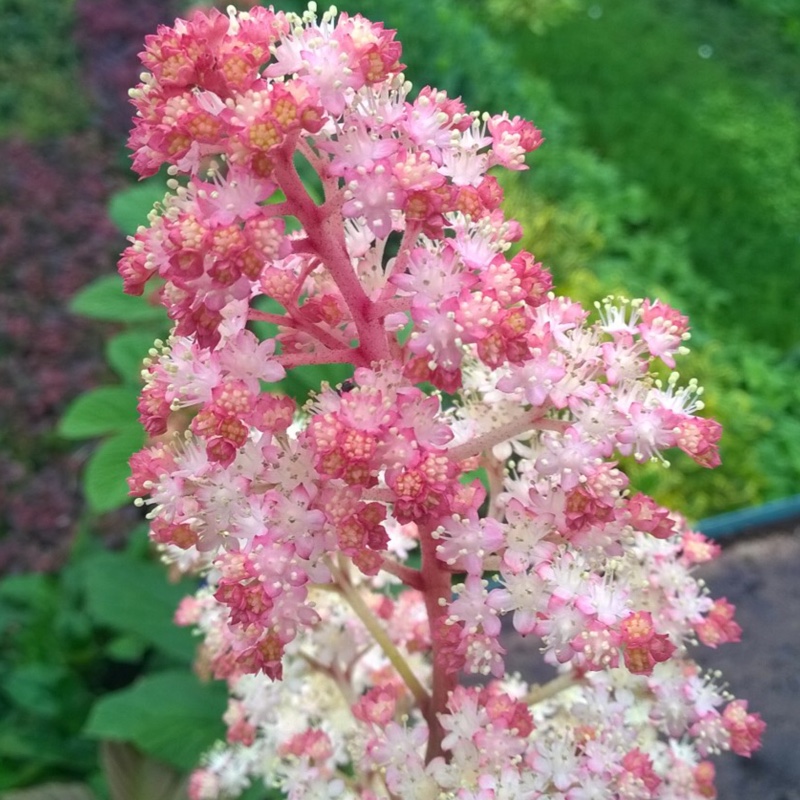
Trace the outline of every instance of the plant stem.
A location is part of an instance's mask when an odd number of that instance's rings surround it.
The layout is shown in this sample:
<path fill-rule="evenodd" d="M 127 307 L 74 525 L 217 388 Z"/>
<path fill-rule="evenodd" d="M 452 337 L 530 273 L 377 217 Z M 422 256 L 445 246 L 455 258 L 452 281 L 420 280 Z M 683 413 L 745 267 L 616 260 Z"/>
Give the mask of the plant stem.
<path fill-rule="evenodd" d="M 283 157 L 275 160 L 274 175 L 291 206 L 293 215 L 299 220 L 314 251 L 322 261 L 333 279 L 350 311 L 359 334 L 359 348 L 368 363 L 388 359 L 390 355 L 387 336 L 380 320 L 370 319 L 372 302 L 366 293 L 354 269 L 346 247 L 341 214 L 341 192 L 337 189 L 333 196 L 327 197 L 322 206 L 317 206 L 309 195 L 294 166 L 292 155 L 298 141 L 293 136 L 284 144 Z"/>
<path fill-rule="evenodd" d="M 288 316 L 266 312 L 251 308 L 248 312 L 247 316 L 248 320 L 261 321 L 270 323 L 284 327 L 296 327 L 296 323 Z"/>
<path fill-rule="evenodd" d="M 383 560 L 381 565 L 381 569 L 399 578 L 407 587 L 416 589 L 420 591 L 424 591 L 425 584 L 421 573 L 417 570 L 399 563 L 388 556 L 383 556 Z"/>
<path fill-rule="evenodd" d="M 433 526 L 420 525 L 419 530 L 422 555 L 422 574 L 425 585 L 425 601 L 431 633 L 432 646 L 433 674 L 431 702 L 426 717 L 428 724 L 429 734 L 426 755 L 426 763 L 443 754 L 441 743 L 444 736 L 444 732 L 438 716 L 445 712 L 450 693 L 454 690 L 457 684 L 457 674 L 445 671 L 441 650 L 442 638 L 439 632 L 444 623 L 451 596 L 451 574 L 436 556 L 437 542 L 432 536 Z"/>
<path fill-rule="evenodd" d="M 446 451 L 447 456 L 456 463 L 480 454 L 498 444 L 532 430 L 540 430 L 563 431 L 570 424 L 566 421 L 547 418 L 540 416 L 534 416 L 535 411 L 528 411 L 500 426 Z M 541 412 L 537 408 L 536 413 Z"/>
<path fill-rule="evenodd" d="M 533 686 L 523 700 L 529 705 L 533 705 L 554 696 L 560 692 L 578 683 L 580 679 L 573 673 L 565 673 L 560 675 L 543 685 L 537 685 Z"/>
<path fill-rule="evenodd" d="M 248 320 L 267 322 L 283 328 L 300 330 L 315 338 L 324 346 L 331 350 L 349 349 L 351 354 L 350 360 L 355 363 L 365 363 L 357 349 L 348 347 L 347 343 L 329 332 L 324 330 L 317 325 L 307 321 L 298 316 L 302 310 L 290 308 L 286 316 L 252 309 L 248 313 Z"/>
<path fill-rule="evenodd" d="M 415 220 L 407 220 L 407 225 L 396 257 L 390 265 L 385 275 L 385 285 L 380 297 L 381 301 L 391 298 L 395 291 L 395 287 L 389 282 L 390 277 L 395 274 L 402 275 L 405 271 L 412 247 L 417 243 L 422 227 L 422 222 Z"/>
<path fill-rule="evenodd" d="M 310 353 L 295 353 L 281 354 L 274 357 L 275 361 L 288 369 L 296 366 L 307 365 L 341 363 L 345 363 L 349 364 L 353 363 L 355 352 L 349 348 L 345 350 L 329 350 L 323 349 Z"/>
<path fill-rule="evenodd" d="M 502 510 L 498 503 L 498 498 L 503 489 L 504 475 L 504 464 L 498 460 L 490 453 L 484 451 L 481 461 L 481 465 L 485 469 L 489 485 L 489 491 L 488 496 L 489 504 L 487 516 L 500 520 L 502 519 Z"/>
<path fill-rule="evenodd" d="M 427 712 L 431 699 L 426 690 L 414 674 L 394 643 L 367 605 L 360 593 L 350 582 L 346 576 L 332 567 L 332 573 L 342 594 L 399 674 L 415 698 L 423 713 L 427 716 Z"/>
<path fill-rule="evenodd" d="M 410 298 L 393 298 L 385 300 L 380 300 L 374 303 L 370 311 L 371 318 L 376 319 L 384 319 L 388 314 L 400 312 L 408 312 L 411 307 L 411 303 Z"/>

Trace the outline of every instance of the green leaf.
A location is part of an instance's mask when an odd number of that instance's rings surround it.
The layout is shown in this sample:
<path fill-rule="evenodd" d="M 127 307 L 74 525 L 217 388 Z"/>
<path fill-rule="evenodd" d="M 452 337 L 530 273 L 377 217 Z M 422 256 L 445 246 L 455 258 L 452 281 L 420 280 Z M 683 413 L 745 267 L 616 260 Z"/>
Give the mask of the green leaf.
<path fill-rule="evenodd" d="M 107 741 L 101 743 L 100 753 L 112 800 L 186 800 L 185 778 L 173 768 L 143 754 L 129 744 L 117 742 Z"/>
<path fill-rule="evenodd" d="M 91 390 L 77 397 L 69 406 L 59 422 L 58 431 L 64 438 L 77 439 L 90 438 L 120 431 L 130 427 L 137 419 L 137 410 L 138 394 L 133 388 L 121 386 L 106 386 Z"/>
<path fill-rule="evenodd" d="M 130 501 L 126 480 L 130 473 L 128 462 L 132 454 L 140 449 L 144 442 L 144 432 L 135 422 L 99 444 L 90 458 L 85 470 L 83 480 L 84 491 L 90 507 L 95 512 L 104 513 L 123 506 Z"/>
<path fill-rule="evenodd" d="M 111 338 L 106 345 L 106 359 L 121 379 L 127 383 L 139 386 L 143 360 L 153 346 L 155 339 L 159 337 L 166 338 L 164 335 L 165 331 L 161 331 L 154 327 L 152 331 L 144 331 L 138 330 L 124 331 Z"/>
<path fill-rule="evenodd" d="M 165 569 L 159 564 L 141 561 L 127 554 L 102 552 L 87 558 L 83 566 L 87 613 L 98 624 L 107 626 L 123 634 L 132 635 L 187 664 L 191 663 L 194 656 L 196 641 L 188 629 L 179 627 L 172 620 L 180 600 L 195 589 L 190 582 L 168 583 Z"/>
<path fill-rule="evenodd" d="M 252 306 L 257 310 L 281 316 L 286 314 L 284 307 L 273 298 L 262 295 L 254 299 Z M 248 326 L 260 340 L 264 340 L 274 338 L 278 331 L 278 326 L 273 323 L 257 320 L 253 320 L 248 323 Z"/>
<path fill-rule="evenodd" d="M 61 666 L 39 663 L 24 664 L 8 673 L 2 680 L 2 690 L 18 707 L 26 709 L 40 717 L 53 718 L 58 714 L 61 706 L 59 698 L 58 688 L 65 675 L 65 670 Z"/>
<path fill-rule="evenodd" d="M 487 493 L 491 491 L 489 481 L 488 475 L 485 468 L 481 467 L 480 468 L 463 473 L 459 478 L 460 483 L 468 485 L 471 484 L 475 479 L 479 479 Z"/>
<path fill-rule="evenodd" d="M 54 599 L 55 593 L 51 579 L 44 575 L 35 573 L 24 574 L 7 576 L 0 581 L 0 599 L 23 607 L 42 607 Z"/>
<path fill-rule="evenodd" d="M 109 216 L 116 226 L 125 234 L 134 234 L 140 225 L 147 225 L 147 218 L 155 203 L 164 199 L 167 189 L 163 181 L 158 178 L 137 184 L 114 194 L 111 198 L 108 209 Z"/>
<path fill-rule="evenodd" d="M 97 279 L 81 290 L 72 298 L 69 307 L 72 312 L 89 318 L 119 323 L 158 322 L 167 325 L 167 317 L 163 308 L 151 304 L 145 296 L 132 296 L 124 293 L 122 279 L 114 274 Z"/>
<path fill-rule="evenodd" d="M 410 312 L 406 312 L 406 316 L 408 317 L 408 321 L 404 327 L 397 332 L 397 337 L 398 341 L 401 345 L 405 345 L 409 339 L 414 327 L 414 323 L 411 317 Z"/>
<path fill-rule="evenodd" d="M 128 688 L 105 696 L 93 707 L 84 733 L 90 737 L 130 742 L 146 753 L 180 769 L 190 769 L 196 765 L 201 754 L 224 735 L 225 729 L 221 719 L 226 707 L 227 693 L 223 683 L 200 684 L 195 676 L 187 671 L 174 671 L 145 676 Z"/>
<path fill-rule="evenodd" d="M 126 634 L 117 637 L 110 642 L 104 649 L 105 655 L 109 658 L 117 661 L 128 662 L 135 662 L 140 661 L 144 656 L 148 645 L 138 635 Z"/>
<path fill-rule="evenodd" d="M 5 768 L 10 762 L 19 762 L 34 769 L 38 772 L 53 767 L 68 768 L 82 770 L 89 768 L 94 757 L 87 759 L 86 749 L 89 744 L 85 738 L 73 737 L 65 741 L 63 734 L 56 733 L 52 724 L 43 725 L 41 719 L 33 719 L 28 715 L 8 715 L 0 723 L 0 788 L 11 788 L 19 785 Z"/>
<path fill-rule="evenodd" d="M 348 364 L 329 364 L 325 365 L 306 365 L 295 367 L 288 371 L 286 377 L 277 385 L 288 395 L 292 397 L 300 403 L 304 403 L 308 398 L 311 392 L 318 391 L 322 383 L 326 382 L 334 386 L 353 376 L 354 370 L 353 366 Z"/>

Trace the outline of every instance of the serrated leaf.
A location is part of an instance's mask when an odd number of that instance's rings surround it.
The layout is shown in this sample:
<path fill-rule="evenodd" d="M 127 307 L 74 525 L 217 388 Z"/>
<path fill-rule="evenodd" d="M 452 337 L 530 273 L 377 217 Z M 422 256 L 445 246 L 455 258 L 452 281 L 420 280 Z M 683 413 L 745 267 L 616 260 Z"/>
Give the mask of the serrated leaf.
<path fill-rule="evenodd" d="M 141 753 L 129 744 L 125 743 L 105 741 L 100 744 L 100 756 L 112 800 L 186 800 L 186 779 L 173 768 Z"/>
<path fill-rule="evenodd" d="M 155 340 L 159 335 L 163 335 L 163 331 L 159 331 L 154 327 L 152 331 L 142 331 L 138 330 L 124 331 L 109 339 L 106 345 L 106 359 L 123 381 L 138 387 L 141 381 L 140 375 L 142 368 L 142 362 L 152 347 Z"/>
<path fill-rule="evenodd" d="M 134 234 L 139 226 L 147 224 L 147 218 L 155 203 L 164 199 L 167 189 L 162 179 L 157 178 L 142 182 L 116 193 L 111 197 L 108 208 L 109 216 L 116 226 L 125 234 Z"/>
<path fill-rule="evenodd" d="M 71 783 L 49 783 L 36 787 L 4 793 L 0 796 L 0 800 L 95 800 L 95 795 L 85 784 Z"/>
<path fill-rule="evenodd" d="M 128 462 L 132 454 L 140 449 L 144 442 L 144 432 L 135 422 L 99 444 L 88 461 L 83 478 L 84 493 L 91 509 L 96 512 L 103 513 L 116 509 L 130 502 L 126 480 L 130 473 Z"/>
<path fill-rule="evenodd" d="M 115 275 L 108 275 L 94 281 L 74 295 L 69 306 L 72 312 L 89 318 L 120 323 L 153 322 L 167 323 L 166 313 L 162 307 L 151 304 L 145 296 L 132 296 L 124 293 L 122 279 Z"/>
<path fill-rule="evenodd" d="M 130 427 L 137 419 L 137 410 L 138 394 L 133 388 L 122 386 L 106 386 L 91 390 L 77 397 L 67 408 L 58 425 L 58 431 L 61 436 L 72 439 L 90 438 L 116 432 Z"/>
<path fill-rule="evenodd" d="M 123 634 L 131 634 L 189 665 L 194 656 L 196 641 L 188 629 L 179 627 L 172 621 L 179 602 L 195 588 L 190 582 L 170 583 L 161 565 L 136 559 L 127 554 L 102 552 L 89 557 L 83 565 L 87 612 L 95 623 L 107 626 Z"/>
<path fill-rule="evenodd" d="M 226 707 L 228 693 L 222 683 L 200 684 L 192 672 L 180 671 L 145 676 L 129 688 L 104 696 L 92 709 L 84 733 L 90 737 L 130 742 L 144 752 L 179 769 L 190 769 L 196 765 L 201 754 L 224 735 L 225 729 L 221 719 Z"/>

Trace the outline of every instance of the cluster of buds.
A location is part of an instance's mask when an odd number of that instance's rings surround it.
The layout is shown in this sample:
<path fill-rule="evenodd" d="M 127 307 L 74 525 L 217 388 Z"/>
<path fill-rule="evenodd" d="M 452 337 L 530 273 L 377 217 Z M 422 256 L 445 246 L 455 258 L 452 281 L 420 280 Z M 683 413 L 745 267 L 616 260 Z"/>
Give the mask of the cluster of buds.
<path fill-rule="evenodd" d="M 615 459 L 650 461 L 677 447 L 704 467 L 717 466 L 719 425 L 702 417 L 697 384 L 681 387 L 672 369 L 688 338 L 686 318 L 662 302 L 607 299 L 592 311 L 553 293 L 550 275 L 527 251 L 513 251 L 522 229 L 501 211 L 502 189 L 491 171 L 526 169 L 525 156 L 543 142 L 538 129 L 520 117 L 469 113 L 460 100 L 427 86 L 412 97 L 393 32 L 360 17 L 311 9 L 301 17 L 267 9 L 198 13 L 148 38 L 142 60 L 147 70 L 132 96 L 137 113 L 130 143 L 141 176 L 168 167 L 170 192 L 131 241 L 119 265 L 128 293 L 155 292 L 175 326 L 146 362 L 140 414 L 153 442 L 132 458 L 131 493 L 149 507 L 152 537 L 176 566 L 203 574 L 203 589 L 183 603 L 178 618 L 202 631 L 201 669 L 229 683 L 228 736 L 191 778 L 193 800 L 233 797 L 258 778 L 296 798 L 457 798 L 461 800 L 715 797 L 710 754 L 727 748 L 746 756 L 758 747 L 763 722 L 690 660 L 698 638 L 711 647 L 740 637 L 729 602 L 712 600 L 691 572 L 717 548 L 632 486 Z M 353 378 L 333 388 L 323 383 L 303 407 L 274 384 L 298 366 L 352 364 Z M 508 633 L 528 636 L 555 677 L 539 686 L 506 671 L 503 623 Z M 275 337 L 259 339 L 257 321 L 276 325 Z M 177 411 L 186 430 L 165 438 Z"/>

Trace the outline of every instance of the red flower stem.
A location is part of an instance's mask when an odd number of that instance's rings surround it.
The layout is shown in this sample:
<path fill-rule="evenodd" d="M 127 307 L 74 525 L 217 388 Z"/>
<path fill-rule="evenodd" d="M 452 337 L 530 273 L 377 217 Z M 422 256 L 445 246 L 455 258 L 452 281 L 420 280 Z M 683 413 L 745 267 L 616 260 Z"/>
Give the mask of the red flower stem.
<path fill-rule="evenodd" d="M 424 581 L 421 573 L 417 570 L 399 563 L 387 556 L 383 556 L 381 569 L 393 575 L 401 580 L 407 587 L 423 591 L 425 587 Z"/>
<path fill-rule="evenodd" d="M 292 211 L 289 205 L 285 200 L 280 202 L 268 202 L 260 207 L 263 213 L 264 213 L 271 217 L 282 217 L 286 215 L 291 215 Z"/>
<path fill-rule="evenodd" d="M 279 326 L 286 327 L 296 328 L 297 324 L 294 320 L 287 316 L 266 312 L 251 308 L 248 312 L 248 320 L 268 322 Z"/>
<path fill-rule="evenodd" d="M 298 278 L 296 286 L 291 298 L 292 302 L 295 306 L 299 306 L 299 299 L 306 279 L 320 264 L 316 260 L 312 260 L 306 265 Z M 289 313 L 292 313 L 294 309 L 289 308 Z"/>
<path fill-rule="evenodd" d="M 307 365 L 342 363 L 352 364 L 354 360 L 355 351 L 350 348 L 342 350 L 329 350 L 323 349 L 310 353 L 291 353 L 278 355 L 273 358 L 276 362 L 288 369 L 298 366 Z"/>
<path fill-rule="evenodd" d="M 379 320 L 385 318 L 388 314 L 400 312 L 406 312 L 410 310 L 411 306 L 411 298 L 390 298 L 392 299 L 380 300 L 373 304 L 370 313 L 371 318 Z"/>
<path fill-rule="evenodd" d="M 313 337 L 330 350 L 338 351 L 344 349 L 349 349 L 351 353 L 351 359 L 355 364 L 367 363 L 359 358 L 356 348 L 348 348 L 347 343 L 319 327 L 296 316 L 297 312 L 282 315 L 250 309 L 248 313 L 248 320 L 268 322 L 281 327 L 301 330 Z"/>
<path fill-rule="evenodd" d="M 323 262 L 337 286 L 351 314 L 359 335 L 359 348 L 368 363 L 389 359 L 390 355 L 387 336 L 380 320 L 370 319 L 372 302 L 366 294 L 356 273 L 346 248 L 341 210 L 342 198 L 339 190 L 327 198 L 323 206 L 317 206 L 309 195 L 294 166 L 292 158 L 296 142 L 294 138 L 288 140 L 283 150 L 283 156 L 276 159 L 273 174 L 292 208 L 292 213 L 300 222 L 313 249 Z"/>
<path fill-rule="evenodd" d="M 431 700 L 425 716 L 428 724 L 429 733 L 426 755 L 426 763 L 443 754 L 442 743 L 444 736 L 444 730 L 439 719 L 439 714 L 445 713 L 450 693 L 456 688 L 458 678 L 455 672 L 449 673 L 443 668 L 444 660 L 441 653 L 442 638 L 439 634 L 448 612 L 448 606 L 451 599 L 451 574 L 436 556 L 437 542 L 432 535 L 434 525 L 420 525 L 419 530 L 422 555 L 422 578 L 424 582 L 424 597 L 431 632 L 433 669 Z"/>
<path fill-rule="evenodd" d="M 297 328 L 307 333 L 316 339 L 326 348 L 333 350 L 350 349 L 353 363 L 358 364 L 367 363 L 358 352 L 357 348 L 350 348 L 348 342 L 315 324 L 304 320 L 296 316 L 297 312 L 291 315 Z"/>
<path fill-rule="evenodd" d="M 315 171 L 319 173 L 321 177 L 323 173 L 330 164 L 329 159 L 321 157 L 310 145 L 306 139 L 300 137 L 297 141 L 297 149 L 308 161 Z"/>

